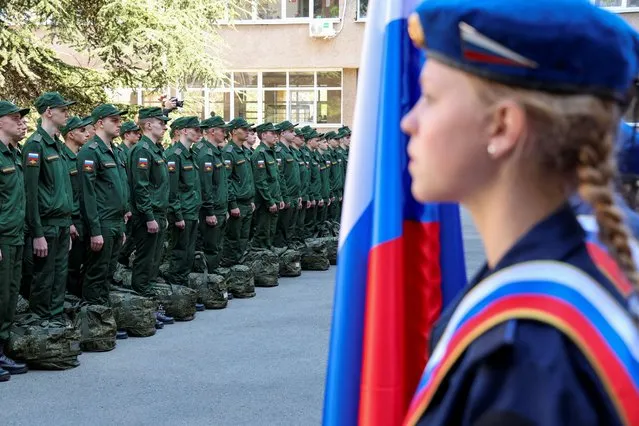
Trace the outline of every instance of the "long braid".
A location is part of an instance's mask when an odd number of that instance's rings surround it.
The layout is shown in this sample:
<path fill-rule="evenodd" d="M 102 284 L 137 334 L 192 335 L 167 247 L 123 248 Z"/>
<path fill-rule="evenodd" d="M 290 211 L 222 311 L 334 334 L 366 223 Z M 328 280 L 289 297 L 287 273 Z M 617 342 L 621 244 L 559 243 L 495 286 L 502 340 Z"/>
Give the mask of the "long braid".
<path fill-rule="evenodd" d="M 613 186 L 614 172 L 615 171 L 612 154 L 614 145 L 613 141 L 614 136 L 613 132 L 607 132 L 603 138 L 598 141 L 587 142 L 580 147 L 579 158 L 577 169 L 579 195 L 593 207 L 594 213 L 599 229 L 599 237 L 602 243 L 605 244 L 611 254 L 634 287 L 638 289 L 639 273 L 634 262 L 630 245 L 630 232 L 625 224 L 624 215 L 620 208 L 615 203 Z"/>

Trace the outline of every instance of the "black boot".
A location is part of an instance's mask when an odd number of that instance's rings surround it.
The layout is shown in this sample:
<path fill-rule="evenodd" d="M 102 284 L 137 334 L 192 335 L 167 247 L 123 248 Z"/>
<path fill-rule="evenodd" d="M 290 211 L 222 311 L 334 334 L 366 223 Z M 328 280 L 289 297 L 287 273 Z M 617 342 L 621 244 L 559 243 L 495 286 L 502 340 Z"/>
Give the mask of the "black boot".
<path fill-rule="evenodd" d="M 2 381 L 2 371 L 5 371 L 12 375 L 17 374 L 22 374 L 28 371 L 27 365 L 22 363 L 18 363 L 8 357 L 4 353 L 4 343 L 0 343 L 0 381 Z"/>
<path fill-rule="evenodd" d="M 196 311 L 199 312 L 205 311 L 205 305 L 200 303 L 196 303 Z"/>
<path fill-rule="evenodd" d="M 5 382 L 10 380 L 11 374 L 7 371 L 3 369 L 0 368 L 0 382 Z"/>

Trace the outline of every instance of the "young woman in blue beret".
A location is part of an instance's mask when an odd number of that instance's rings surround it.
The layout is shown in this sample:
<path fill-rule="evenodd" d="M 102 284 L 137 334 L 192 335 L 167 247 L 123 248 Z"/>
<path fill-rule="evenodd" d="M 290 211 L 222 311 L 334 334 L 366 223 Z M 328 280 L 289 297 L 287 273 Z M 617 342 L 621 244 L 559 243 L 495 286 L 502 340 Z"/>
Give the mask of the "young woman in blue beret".
<path fill-rule="evenodd" d="M 413 195 L 422 202 L 453 201 L 462 203 L 470 211 L 485 248 L 487 264 L 441 318 L 432 333 L 429 360 L 405 420 L 408 425 L 639 425 L 639 333 L 637 328 L 639 275 L 633 260 L 633 244 L 621 210 L 615 205 L 613 148 L 618 124 L 639 72 L 639 37 L 622 19 L 583 0 L 427 0 L 409 20 L 409 33 L 416 45 L 425 49 L 428 58 L 420 78 L 422 96 L 401 125 L 411 138 L 408 148 Z M 579 221 L 567 200 L 575 192 L 592 207 L 592 216 Z"/>

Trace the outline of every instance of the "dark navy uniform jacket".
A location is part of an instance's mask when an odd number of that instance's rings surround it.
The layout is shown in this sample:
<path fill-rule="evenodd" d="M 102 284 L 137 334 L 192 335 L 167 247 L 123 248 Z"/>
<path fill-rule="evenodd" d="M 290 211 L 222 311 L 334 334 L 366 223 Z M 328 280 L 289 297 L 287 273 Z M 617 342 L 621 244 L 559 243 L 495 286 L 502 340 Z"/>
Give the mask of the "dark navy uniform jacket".
<path fill-rule="evenodd" d="M 570 339 L 552 326 L 529 320 L 512 320 L 495 327 L 476 339 L 459 359 L 437 391 L 434 398 L 418 424 L 423 425 L 490 425 L 589 426 L 600 425 L 613 426 L 621 423 L 609 397 L 586 358 Z M 597 268 L 589 256 L 584 242 L 585 234 L 570 207 L 566 205 L 538 224 L 515 244 L 492 271 L 486 265 L 467 288 L 466 292 L 485 278 L 500 270 L 518 263 L 534 260 L 559 260 L 580 268 L 600 283 L 625 307 L 625 299 Z M 432 332 L 431 352 L 442 334 L 456 306 L 462 299 L 463 293 L 444 313 Z"/>

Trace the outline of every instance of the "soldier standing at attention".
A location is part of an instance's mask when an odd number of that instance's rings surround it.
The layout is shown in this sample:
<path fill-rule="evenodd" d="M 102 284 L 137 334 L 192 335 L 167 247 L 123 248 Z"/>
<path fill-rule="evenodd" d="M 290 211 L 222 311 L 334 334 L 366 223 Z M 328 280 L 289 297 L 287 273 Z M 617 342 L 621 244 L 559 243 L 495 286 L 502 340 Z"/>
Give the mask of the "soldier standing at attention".
<path fill-rule="evenodd" d="M 80 203 L 81 185 L 79 179 L 77 161 L 77 154 L 82 147 L 89 139 L 89 134 L 86 127 L 89 123 L 89 119 L 83 119 L 75 116 L 68 119 L 66 124 L 61 130 L 61 134 L 64 139 L 64 156 L 66 160 L 72 187 L 73 199 L 72 225 L 70 230 L 70 234 L 72 239 L 72 246 L 69 255 L 69 260 L 67 284 L 67 292 L 78 297 L 82 297 L 82 290 L 83 268 L 86 258 L 85 230 L 80 207 Z"/>
<path fill-rule="evenodd" d="M 68 259 L 70 244 L 70 227 L 72 223 L 73 199 L 69 171 L 63 156 L 63 145 L 57 136 L 68 118 L 68 107 L 76 103 L 65 99 L 57 92 L 47 92 L 36 99 L 35 106 L 41 117 L 41 123 L 27 141 L 23 151 L 24 174 L 26 197 L 26 222 L 33 249 L 33 281 L 30 285 L 30 310 L 55 326 L 63 326 L 65 322 L 62 316 L 68 269 Z"/>
<path fill-rule="evenodd" d="M 254 201 L 255 191 L 250 156 L 242 146 L 248 136 L 248 130 L 251 126 L 245 119 L 238 117 L 228 123 L 227 127 L 230 131 L 232 141 L 223 149 L 223 158 L 227 172 L 229 188 L 228 198 L 230 215 L 225 234 L 221 264 L 226 267 L 240 264 L 248 245 L 251 221 L 255 207 Z"/>
<path fill-rule="evenodd" d="M 24 136 L 22 124 L 22 118 L 28 113 L 30 109 L 22 109 L 7 101 L 0 101 L 0 204 L 2 208 L 0 212 L 0 382 L 9 381 L 11 374 L 19 374 L 28 372 L 25 364 L 17 363 L 4 354 L 4 347 L 9 339 L 11 326 L 14 318 L 20 286 L 24 243 L 25 201 L 22 161 L 12 144 L 20 141 Z"/>
<path fill-rule="evenodd" d="M 132 236 L 135 243 L 136 256 L 132 268 L 132 288 L 137 292 L 148 297 L 154 296 L 151 280 L 158 275 L 159 263 L 167 225 L 166 215 L 169 204 L 169 182 L 167 166 L 162 155 L 161 141 L 166 131 L 166 124 L 169 119 L 158 106 L 140 109 L 138 116 L 138 124 L 143 134 L 141 140 L 131 149 L 128 168 L 131 193 L 132 215 Z M 159 312 L 157 317 L 160 322 L 167 324 L 174 322 L 172 318 L 164 316 Z"/>
<path fill-rule="evenodd" d="M 324 136 L 319 139 L 318 149 L 315 151 L 316 158 L 320 165 L 321 191 L 321 196 L 324 202 L 318 209 L 317 222 L 319 234 L 326 232 L 326 222 L 328 218 L 328 211 L 333 200 L 333 195 L 330 180 L 332 163 L 328 149 L 328 144 Z"/>
<path fill-rule="evenodd" d="M 128 182 L 128 177 L 129 157 L 131 149 L 137 144 L 141 137 L 139 125 L 132 121 L 125 121 L 120 128 L 120 135 L 122 142 L 119 146 L 119 155 L 127 170 L 127 191 L 129 194 L 127 201 L 128 205 L 127 212 L 131 212 L 130 185 Z M 126 240 L 119 253 L 117 261 L 126 267 L 129 267 L 129 259 L 135 247 L 133 239 L 131 238 L 132 232 L 132 222 L 130 214 L 126 219 L 126 229 L 125 227 Z M 111 265 L 114 270 L 117 265 Z"/>
<path fill-rule="evenodd" d="M 293 140 L 295 136 L 295 130 L 296 125 L 288 121 L 284 121 L 275 127 L 280 131 L 279 140 L 276 149 L 276 154 L 280 160 L 281 168 L 280 167 L 282 182 L 282 197 L 286 207 L 279 214 L 276 232 L 274 236 L 274 245 L 277 247 L 287 247 L 292 244 L 293 235 L 298 213 L 301 207 L 300 174 L 300 168 L 298 160 L 292 147 Z"/>
<path fill-rule="evenodd" d="M 255 227 L 255 233 L 252 242 L 252 248 L 260 250 L 270 250 L 273 245 L 274 232 L 276 228 L 278 216 L 278 210 L 284 207 L 279 181 L 279 173 L 274 150 L 278 137 L 275 128 L 272 123 L 265 123 L 256 127 L 257 134 L 261 142 L 256 149 L 251 159 L 256 192 Z"/>
<path fill-rule="evenodd" d="M 192 269 L 195 256 L 195 246 L 199 213 L 201 205 L 201 191 L 198 167 L 190 149 L 192 145 L 201 139 L 202 131 L 197 116 L 185 117 L 174 127 L 179 137 L 179 141 L 166 157 L 170 183 L 168 216 L 170 221 L 174 226 L 172 230 L 170 263 L 166 278 L 170 283 L 188 286 L 188 276 Z"/>
<path fill-rule="evenodd" d="M 203 244 L 202 248 L 206 258 L 208 268 L 211 272 L 219 267 L 223 234 L 228 216 L 228 182 L 226 170 L 220 147 L 224 142 L 226 124 L 221 117 L 216 116 L 205 120 L 201 124 L 204 129 L 204 137 L 201 142 L 203 144 L 198 153 L 197 160 L 201 180 L 202 204 L 200 211 L 199 228 Z"/>
<path fill-rule="evenodd" d="M 295 136 L 292 144 L 293 152 L 298 161 L 300 172 L 300 194 L 302 201 L 297 217 L 295 227 L 295 231 L 293 236 L 295 245 L 298 249 L 304 245 L 304 232 L 305 220 L 307 212 L 312 206 L 313 202 L 310 196 L 310 156 L 307 157 L 307 153 L 304 144 L 304 133 L 300 130 L 295 128 Z"/>
<path fill-rule="evenodd" d="M 111 104 L 104 104 L 95 108 L 91 115 L 96 134 L 80 151 L 78 155 L 79 174 L 82 191 L 80 206 L 89 237 L 89 250 L 87 254 L 86 267 L 82 296 L 90 304 L 109 306 L 109 298 L 110 280 L 112 276 L 111 265 L 113 254 L 118 252 L 124 239 L 124 219 L 126 211 L 128 194 L 124 177 L 126 170 L 113 145 L 113 140 L 120 135 L 121 117 L 127 111 L 121 111 Z"/>
<path fill-rule="evenodd" d="M 306 148 L 307 158 L 310 164 L 309 198 L 313 201 L 311 208 L 307 210 L 304 237 L 306 239 L 314 237 L 317 229 L 318 210 L 324 206 L 324 201 L 321 194 L 322 189 L 321 184 L 321 166 L 320 161 L 317 157 L 317 149 L 319 141 L 319 135 L 314 129 L 304 135 L 307 142 Z"/>

